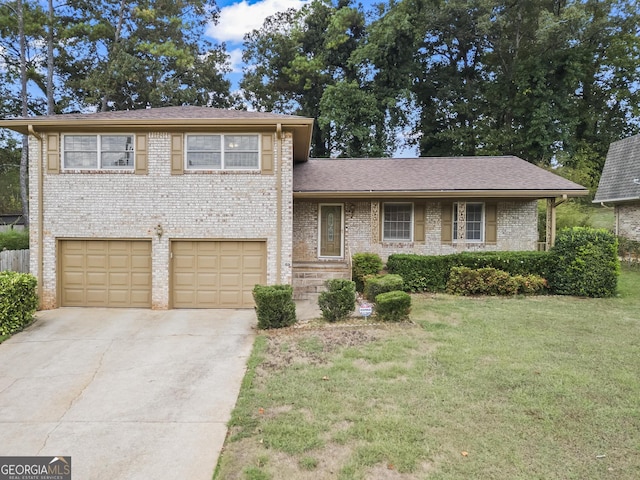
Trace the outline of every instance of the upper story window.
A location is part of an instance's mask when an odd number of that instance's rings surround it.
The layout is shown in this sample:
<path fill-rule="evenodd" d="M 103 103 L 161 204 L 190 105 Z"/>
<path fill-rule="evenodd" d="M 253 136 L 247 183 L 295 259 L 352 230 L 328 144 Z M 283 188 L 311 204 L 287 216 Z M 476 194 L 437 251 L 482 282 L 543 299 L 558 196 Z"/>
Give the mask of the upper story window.
<path fill-rule="evenodd" d="M 413 204 L 409 203 L 385 203 L 383 206 L 383 241 L 412 241 L 413 223 Z"/>
<path fill-rule="evenodd" d="M 129 134 L 101 135 L 63 135 L 63 168 L 68 169 L 134 169 L 134 136 Z"/>
<path fill-rule="evenodd" d="M 466 203 L 466 220 L 465 241 L 476 242 L 482 242 L 484 239 L 484 203 Z M 458 203 L 454 204 L 453 219 L 453 237 L 454 241 L 458 239 Z"/>
<path fill-rule="evenodd" d="M 260 168 L 259 134 L 197 134 L 186 136 L 186 169 L 191 170 L 256 170 Z"/>

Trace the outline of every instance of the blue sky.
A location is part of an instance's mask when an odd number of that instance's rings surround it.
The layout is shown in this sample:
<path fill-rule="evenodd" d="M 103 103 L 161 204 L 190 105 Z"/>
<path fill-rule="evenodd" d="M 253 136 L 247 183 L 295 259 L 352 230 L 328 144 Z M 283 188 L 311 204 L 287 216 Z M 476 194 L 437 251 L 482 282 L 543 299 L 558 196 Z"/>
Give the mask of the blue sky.
<path fill-rule="evenodd" d="M 218 0 L 217 3 L 221 11 L 218 25 L 209 25 L 206 31 L 206 35 L 216 41 L 226 43 L 227 51 L 231 58 L 233 72 L 228 76 L 232 83 L 232 89 L 236 89 L 241 76 L 242 68 L 242 56 L 243 38 L 245 34 L 261 27 L 265 19 L 279 11 L 283 11 L 289 8 L 299 8 L 309 1 L 307 0 L 244 0 L 240 1 L 226 0 Z"/>

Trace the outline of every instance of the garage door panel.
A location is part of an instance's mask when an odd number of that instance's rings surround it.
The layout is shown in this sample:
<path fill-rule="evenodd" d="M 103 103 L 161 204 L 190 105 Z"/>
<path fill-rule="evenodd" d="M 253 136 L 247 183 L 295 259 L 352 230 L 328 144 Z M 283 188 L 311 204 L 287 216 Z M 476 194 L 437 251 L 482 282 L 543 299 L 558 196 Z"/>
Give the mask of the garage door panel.
<path fill-rule="evenodd" d="M 265 242 L 255 241 L 174 241 L 172 245 L 172 307 L 177 308 L 231 308 L 254 307 L 252 289 L 256 283 L 266 283 L 266 261 Z M 188 291 L 194 292 L 189 296 Z M 195 276 L 191 275 L 195 271 Z"/>
<path fill-rule="evenodd" d="M 174 266 L 179 269 L 195 269 L 196 265 L 196 257 L 189 255 L 180 256 L 174 252 Z"/>
<path fill-rule="evenodd" d="M 136 287 L 143 287 L 146 291 L 151 282 L 151 278 L 150 274 L 144 272 L 140 273 L 133 272 L 131 275 L 131 286 Z"/>
<path fill-rule="evenodd" d="M 130 257 L 126 255 L 119 255 L 121 254 L 115 255 L 109 254 L 108 261 L 109 265 L 109 269 L 115 269 L 130 270 Z"/>
<path fill-rule="evenodd" d="M 151 241 L 105 240 L 65 240 L 60 242 L 60 270 L 61 305 L 66 306 L 147 307 L 151 307 Z"/>
<path fill-rule="evenodd" d="M 63 272 L 62 280 L 64 284 L 70 287 L 77 287 L 83 285 L 84 281 L 84 274 L 81 272 Z"/>
<path fill-rule="evenodd" d="M 264 257 L 260 256 L 252 255 L 245 255 L 243 258 L 243 267 L 245 270 L 247 269 L 259 271 L 262 271 L 264 267 Z"/>
<path fill-rule="evenodd" d="M 204 287 L 218 287 L 219 283 L 218 275 L 214 273 L 198 273 L 197 278 L 196 285 L 201 288 Z"/>
<path fill-rule="evenodd" d="M 198 270 L 213 270 L 217 269 L 219 264 L 219 260 L 218 256 L 208 254 L 206 255 L 199 255 L 197 259 L 197 266 Z"/>
<path fill-rule="evenodd" d="M 130 274 L 129 272 L 109 272 L 109 286 L 110 290 L 111 290 L 117 287 L 125 287 L 125 288 L 129 287 L 131 283 Z"/>
<path fill-rule="evenodd" d="M 108 286 L 108 276 L 106 272 L 87 272 L 85 276 L 85 281 L 84 283 L 88 286 L 93 286 L 91 287 L 100 286 Z"/>
<path fill-rule="evenodd" d="M 220 291 L 220 297 L 219 301 L 221 307 L 226 308 L 235 308 L 242 303 L 242 292 L 237 291 Z"/>
<path fill-rule="evenodd" d="M 108 258 L 106 254 L 88 254 L 86 257 L 86 269 L 99 269 L 103 270 L 108 268 Z"/>
<path fill-rule="evenodd" d="M 242 267 L 242 255 L 222 255 L 220 261 L 220 268 L 223 269 L 240 270 Z"/>

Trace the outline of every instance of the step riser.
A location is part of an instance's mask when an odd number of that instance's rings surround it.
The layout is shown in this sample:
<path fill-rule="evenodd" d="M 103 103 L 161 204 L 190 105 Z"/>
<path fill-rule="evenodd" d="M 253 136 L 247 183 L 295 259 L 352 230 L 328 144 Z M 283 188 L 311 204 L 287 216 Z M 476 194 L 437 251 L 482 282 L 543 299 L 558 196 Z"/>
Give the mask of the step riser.
<path fill-rule="evenodd" d="M 293 294 L 295 300 L 306 300 L 317 301 L 318 294 L 326 290 L 324 283 L 326 280 L 340 278 L 350 279 L 350 269 L 334 265 L 328 266 L 314 266 L 308 265 L 303 268 L 294 266 L 293 271 Z"/>

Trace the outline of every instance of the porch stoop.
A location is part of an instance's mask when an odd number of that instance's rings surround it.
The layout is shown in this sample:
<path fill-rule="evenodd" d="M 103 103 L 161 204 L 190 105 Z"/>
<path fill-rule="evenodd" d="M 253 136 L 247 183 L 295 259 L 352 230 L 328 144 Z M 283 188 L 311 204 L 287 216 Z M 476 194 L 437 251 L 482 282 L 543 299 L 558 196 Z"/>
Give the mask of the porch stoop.
<path fill-rule="evenodd" d="M 319 293 L 325 290 L 324 283 L 327 279 L 342 278 L 351 279 L 351 271 L 347 262 L 325 261 L 327 262 L 294 262 L 292 270 L 293 276 L 293 295 L 295 300 L 305 300 L 316 301 Z"/>

